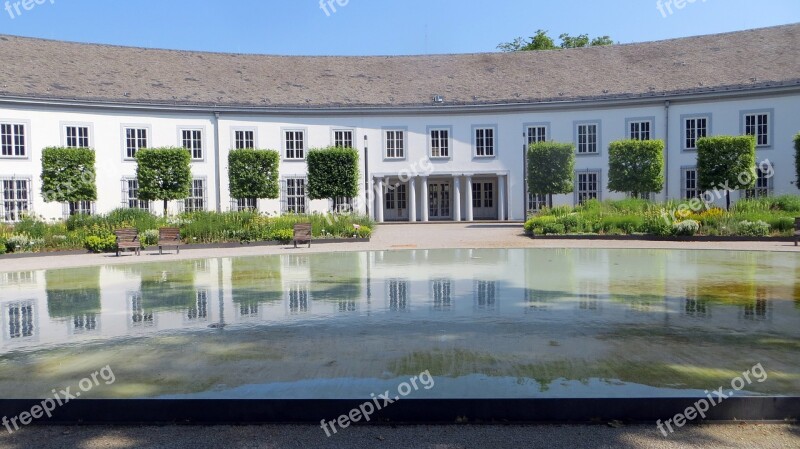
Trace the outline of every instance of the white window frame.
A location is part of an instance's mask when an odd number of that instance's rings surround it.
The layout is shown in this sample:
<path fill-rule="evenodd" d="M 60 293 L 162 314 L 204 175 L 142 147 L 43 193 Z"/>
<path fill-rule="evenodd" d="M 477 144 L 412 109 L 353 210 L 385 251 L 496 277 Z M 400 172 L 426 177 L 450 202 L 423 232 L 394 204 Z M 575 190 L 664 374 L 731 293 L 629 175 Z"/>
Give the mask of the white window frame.
<path fill-rule="evenodd" d="M 681 147 L 683 151 L 689 151 L 693 152 L 697 150 L 697 140 L 703 137 L 708 137 L 712 135 L 712 118 L 711 114 L 694 114 L 690 115 L 681 115 Z M 698 126 L 698 120 L 705 120 L 705 127 L 703 128 Z M 694 132 L 693 137 L 690 138 L 688 134 L 691 128 Z M 694 146 L 689 146 L 689 140 L 694 139 Z M 702 136 L 699 135 L 699 130 L 701 129 L 705 130 Z M 693 126 L 689 127 L 689 121 L 693 121 Z"/>
<path fill-rule="evenodd" d="M 548 205 L 548 195 L 544 194 L 535 194 L 529 192 L 527 198 L 527 212 L 539 212 Z"/>
<path fill-rule="evenodd" d="M 7 155 L 2 152 L 7 142 L 5 136 L 0 135 L 3 139 L 0 139 L 0 158 L 5 159 L 18 159 L 22 160 L 26 159 L 30 159 L 31 138 L 30 133 L 31 128 L 30 121 L 24 120 L 0 120 L 0 129 L 6 126 L 10 126 L 11 133 L 10 136 L 11 142 L 9 142 L 11 147 L 10 149 L 12 154 Z M 15 141 L 19 138 L 17 126 L 22 128 L 22 150 L 23 154 L 19 155 L 16 154 L 18 145 Z"/>
<path fill-rule="evenodd" d="M 208 210 L 208 198 L 207 191 L 208 193 L 207 178 L 203 177 L 196 177 L 192 179 L 189 197 L 180 202 L 183 212 L 191 212 L 204 211 Z M 198 187 L 198 183 L 200 183 L 200 187 Z"/>
<path fill-rule="evenodd" d="M 233 198 L 231 202 L 231 207 L 232 211 L 240 212 L 247 211 L 259 212 L 259 203 L 258 198 L 251 197 L 249 198 Z"/>
<path fill-rule="evenodd" d="M 431 126 L 427 128 L 428 154 L 431 159 L 450 159 L 452 156 L 452 127 L 448 126 Z M 446 133 L 446 137 L 443 139 L 441 133 Z M 437 137 L 434 137 L 434 133 L 438 133 Z M 438 141 L 438 146 L 433 144 Z"/>
<path fill-rule="evenodd" d="M 406 159 L 406 153 L 408 138 L 408 129 L 401 127 L 394 127 L 390 128 L 383 128 L 382 132 L 384 149 L 383 154 L 385 160 L 402 160 Z M 393 152 L 390 156 L 390 149 Z M 391 140 L 392 145 L 389 144 Z"/>
<path fill-rule="evenodd" d="M 32 179 L 29 177 L 0 177 L 0 201 L 3 201 L 0 205 L 0 211 L 2 211 L 2 216 L 0 216 L 0 221 L 11 222 L 17 222 L 21 220 L 22 216 L 31 214 L 33 210 L 32 185 Z M 23 191 L 16 183 L 25 182 L 25 192 L 26 198 L 19 198 L 19 193 Z M 13 197 L 9 197 L 6 188 L 6 182 L 12 183 Z M 25 207 L 20 207 L 23 203 Z M 7 205 L 11 206 L 9 209 Z"/>
<path fill-rule="evenodd" d="M 26 300 L 14 301 L 3 305 L 3 314 L 4 340 L 9 341 L 22 341 L 36 338 L 39 334 L 38 309 L 36 302 L 33 300 Z M 27 320 L 23 320 L 24 313 L 20 312 L 14 316 L 11 311 L 13 309 L 28 309 L 29 316 Z M 14 326 L 19 326 L 19 334 L 11 333 L 16 329 L 12 327 L 12 322 Z M 15 316 L 19 318 L 19 320 L 15 320 Z"/>
<path fill-rule="evenodd" d="M 767 149 L 773 147 L 773 131 L 774 127 L 773 123 L 774 109 L 765 109 L 763 110 L 749 110 L 740 112 L 741 118 L 741 135 L 753 135 L 756 139 L 756 147 L 762 149 Z M 766 123 L 761 125 L 758 121 L 762 116 L 766 118 Z M 748 124 L 749 119 L 755 119 L 755 124 Z M 759 128 L 762 126 L 766 128 L 763 133 Z M 762 136 L 767 142 L 761 143 Z"/>
<path fill-rule="evenodd" d="M 253 127 L 231 127 L 231 149 L 254 149 L 258 148 L 258 132 L 257 128 Z M 247 143 L 246 134 L 248 132 L 252 133 L 252 146 L 243 145 Z M 237 146 L 238 142 L 237 135 L 239 132 L 244 133 L 242 141 L 243 146 Z"/>
<path fill-rule="evenodd" d="M 281 134 L 283 150 L 283 159 L 286 161 L 301 161 L 305 160 L 307 152 L 307 137 L 308 133 L 306 129 L 302 128 L 281 128 Z M 296 138 L 299 132 L 300 139 Z M 288 136 L 290 132 L 292 135 Z M 290 151 L 292 152 L 290 156 Z"/>
<path fill-rule="evenodd" d="M 282 213 L 308 214 L 310 206 L 308 196 L 308 182 L 306 176 L 287 176 L 281 182 L 283 202 L 282 203 Z M 298 186 L 296 185 L 297 181 L 302 181 L 302 191 L 299 195 L 297 192 Z M 294 204 L 290 204 L 292 199 L 294 199 Z M 293 189 L 290 193 L 290 188 Z"/>
<path fill-rule="evenodd" d="M 152 146 L 152 129 L 150 125 L 136 124 L 124 124 L 121 126 L 122 152 L 123 161 L 135 161 L 135 153 L 138 151 Z M 136 131 L 136 136 L 134 137 L 136 145 L 132 155 L 129 154 L 128 139 L 128 130 L 132 130 Z M 144 145 L 140 145 L 141 137 L 138 132 L 143 130 L 145 130 Z"/>
<path fill-rule="evenodd" d="M 385 282 L 387 309 L 392 312 L 407 312 L 411 311 L 410 290 L 410 282 L 405 279 L 387 279 Z"/>
<path fill-rule="evenodd" d="M 632 140 L 649 141 L 655 139 L 655 117 L 640 117 L 638 118 L 632 118 L 626 119 L 626 138 Z M 645 133 L 647 138 L 642 138 Z M 646 130 L 643 129 L 646 124 Z"/>
<path fill-rule="evenodd" d="M 331 212 L 341 214 L 347 214 L 355 212 L 354 203 L 355 205 L 354 198 L 350 197 L 336 197 L 331 200 Z"/>
<path fill-rule="evenodd" d="M 576 151 L 577 156 L 597 156 L 601 155 L 601 146 L 602 142 L 601 135 L 601 121 L 597 120 L 591 121 L 578 121 L 574 123 L 574 135 Z M 591 139 L 592 133 L 589 131 L 594 130 L 594 140 L 592 143 Z M 585 136 L 585 142 L 582 143 L 582 136 Z M 585 151 L 581 151 L 583 147 Z"/>
<path fill-rule="evenodd" d="M 139 204 L 135 209 L 146 210 L 147 211 L 152 211 L 152 204 L 148 201 L 140 200 L 137 194 L 135 198 L 130 198 L 131 186 L 131 182 L 136 182 L 136 189 L 137 193 L 139 189 L 138 184 L 138 179 L 135 177 L 124 177 L 122 180 L 122 204 L 124 209 L 134 209 L 131 205 L 132 200 Z M 146 205 L 146 208 L 141 206 Z"/>
<path fill-rule="evenodd" d="M 94 201 L 88 200 L 80 201 L 67 202 L 63 203 L 63 213 L 64 219 L 66 219 L 73 215 L 83 214 L 84 215 L 95 215 L 96 205 Z M 74 208 L 77 211 L 73 214 L 72 212 Z M 76 207 L 72 208 L 74 204 Z"/>
<path fill-rule="evenodd" d="M 767 177 L 761 169 L 761 163 L 756 168 L 756 186 L 752 189 L 745 189 L 741 191 L 741 198 L 746 199 L 770 197 L 774 195 L 774 171 L 774 167 L 770 167 L 773 174 L 773 176 Z"/>
<path fill-rule="evenodd" d="M 178 127 L 178 145 L 189 150 L 192 161 L 204 161 L 206 157 L 205 144 L 205 127 Z M 189 141 L 193 142 L 190 147 L 186 145 L 187 140 L 185 137 L 185 133 L 190 133 Z M 194 133 L 200 133 L 199 138 L 195 139 Z M 199 143 L 199 147 L 194 146 L 195 143 Z M 195 153 L 199 151 L 199 157 Z"/>
<path fill-rule="evenodd" d="M 534 143 L 547 142 L 550 134 L 550 122 L 542 122 L 540 123 L 528 123 L 524 124 L 524 132 L 526 141 L 528 146 Z"/>
<path fill-rule="evenodd" d="M 350 128 L 333 128 L 331 131 L 331 144 L 333 147 L 348 148 L 356 149 L 356 134 L 354 129 Z M 349 133 L 350 137 L 350 144 L 348 147 L 346 144 L 347 140 L 345 137 L 345 133 Z M 343 135 L 341 139 L 337 138 L 337 133 L 342 133 Z"/>
<path fill-rule="evenodd" d="M 61 122 L 61 138 L 63 146 L 67 148 L 94 148 L 94 143 L 93 136 L 94 138 L 93 125 L 90 123 L 74 122 Z M 69 133 L 69 128 L 75 128 L 76 132 L 77 130 L 85 127 L 87 133 L 86 140 L 88 145 L 70 145 L 69 140 L 70 140 Z M 76 139 L 82 139 L 79 135 Z"/>
<path fill-rule="evenodd" d="M 498 125 L 477 125 L 472 127 L 472 136 L 473 158 L 488 159 L 497 157 L 498 151 Z M 483 134 L 482 138 L 477 135 L 482 132 Z M 487 131 L 490 131 L 491 136 L 487 136 Z"/>
<path fill-rule="evenodd" d="M 598 169 L 585 169 L 583 170 L 577 170 L 575 174 L 575 205 L 580 205 L 591 199 L 597 199 L 598 201 L 602 201 L 602 170 Z M 590 176 L 592 175 L 596 176 L 594 183 L 596 185 L 594 190 L 588 188 L 591 182 L 588 178 L 582 182 L 581 180 L 581 176 Z M 582 188 L 582 184 L 586 183 L 586 188 Z M 593 192 L 595 196 L 591 196 Z"/>
<path fill-rule="evenodd" d="M 702 194 L 699 183 L 699 173 L 696 166 L 683 166 L 680 168 L 681 172 L 681 200 L 687 200 L 697 198 Z M 689 182 L 693 182 L 693 187 L 689 187 Z M 690 192 L 694 192 L 694 194 L 690 196 Z"/>

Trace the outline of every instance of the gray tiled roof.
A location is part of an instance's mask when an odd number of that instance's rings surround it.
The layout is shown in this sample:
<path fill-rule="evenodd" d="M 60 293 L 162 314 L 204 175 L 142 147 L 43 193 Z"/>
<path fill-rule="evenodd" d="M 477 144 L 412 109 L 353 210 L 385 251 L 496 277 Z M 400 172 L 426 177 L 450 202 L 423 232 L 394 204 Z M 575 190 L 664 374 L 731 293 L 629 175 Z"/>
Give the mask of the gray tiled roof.
<path fill-rule="evenodd" d="M 0 70 L 0 97 L 22 96 L 71 100 L 98 100 L 107 102 L 264 107 L 323 108 L 433 106 L 432 96 L 444 95 L 446 104 L 506 104 L 658 96 L 670 93 L 734 89 L 745 87 L 800 83 L 800 24 L 747 31 L 610 47 L 536 52 L 374 57 L 305 57 L 228 54 L 148 49 L 64 42 L 0 35 L 0 54 L 4 55 Z"/>

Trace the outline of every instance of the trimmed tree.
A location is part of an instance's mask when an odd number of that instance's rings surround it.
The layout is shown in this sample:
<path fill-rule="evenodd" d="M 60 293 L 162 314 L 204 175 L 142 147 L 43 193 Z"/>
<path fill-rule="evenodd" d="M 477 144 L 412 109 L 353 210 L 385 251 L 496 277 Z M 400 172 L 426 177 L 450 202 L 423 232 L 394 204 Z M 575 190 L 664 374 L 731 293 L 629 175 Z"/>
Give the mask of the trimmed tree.
<path fill-rule="evenodd" d="M 184 199 L 189 197 L 192 180 L 190 161 L 191 157 L 189 152 L 186 148 L 166 147 L 162 148 L 141 149 L 136 152 L 137 168 L 137 178 L 139 186 L 139 199 L 146 201 L 163 200 L 164 216 L 168 213 L 168 201 Z"/>
<path fill-rule="evenodd" d="M 609 147 L 609 181 L 608 186 L 610 191 L 631 193 L 635 198 L 640 198 L 644 194 L 651 192 L 659 192 L 663 189 L 664 179 L 664 142 L 660 140 L 619 140 L 611 143 Z"/>
<path fill-rule="evenodd" d="M 800 132 L 794 138 L 795 155 L 796 177 L 796 187 L 800 188 Z"/>
<path fill-rule="evenodd" d="M 726 196 L 726 209 L 730 209 L 730 190 L 753 188 L 757 179 L 756 168 L 756 142 L 754 136 L 718 136 L 701 138 L 697 142 L 697 157 L 698 187 L 705 192 L 724 188 Z"/>
<path fill-rule="evenodd" d="M 575 147 L 572 143 L 541 142 L 531 144 L 528 149 L 527 159 L 528 179 L 528 191 L 533 194 L 548 195 L 548 206 L 552 207 L 552 195 L 557 194 L 565 194 L 573 192 L 574 188 Z"/>
<path fill-rule="evenodd" d="M 280 156 L 278 151 L 272 150 L 248 149 L 237 149 L 230 152 L 228 156 L 229 188 L 232 197 L 238 199 L 252 198 L 261 199 L 273 199 L 278 198 L 280 193 L 279 178 L 279 166 Z"/>
<path fill-rule="evenodd" d="M 95 151 L 89 148 L 74 148 L 50 147 L 44 149 L 42 155 L 41 191 L 45 202 L 61 202 L 96 201 L 97 195 L 95 161 Z"/>
<path fill-rule="evenodd" d="M 358 151 L 351 148 L 330 147 L 321 149 L 313 149 L 307 153 L 308 177 L 308 194 L 310 199 L 332 199 L 338 197 L 352 198 L 358 195 L 359 157 Z"/>

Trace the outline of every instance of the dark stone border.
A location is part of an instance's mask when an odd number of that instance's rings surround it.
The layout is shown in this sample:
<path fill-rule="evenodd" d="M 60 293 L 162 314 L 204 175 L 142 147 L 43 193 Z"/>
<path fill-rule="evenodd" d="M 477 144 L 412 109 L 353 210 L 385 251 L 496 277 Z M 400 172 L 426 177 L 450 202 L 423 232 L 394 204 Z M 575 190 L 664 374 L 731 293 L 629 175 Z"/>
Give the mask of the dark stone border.
<path fill-rule="evenodd" d="M 534 236 L 526 234 L 529 238 L 539 240 L 602 240 L 625 241 L 655 241 L 678 242 L 767 242 L 794 243 L 794 237 L 758 237 L 736 236 L 663 236 L 641 235 L 597 235 L 593 234 L 581 235 L 536 235 Z"/>
<path fill-rule="evenodd" d="M 257 242 L 242 243 L 238 242 L 203 244 L 188 244 L 180 247 L 181 250 L 206 249 L 226 249 L 250 246 L 254 247 L 292 245 L 292 242 L 286 243 L 275 241 L 261 241 Z M 68 251 L 56 251 L 33 253 L 13 253 L 0 255 L 0 260 L 41 257 L 75 255 L 94 254 L 86 250 L 72 250 Z M 360 243 L 370 243 L 370 238 L 355 238 L 351 239 L 316 239 L 312 241 L 312 246 L 319 244 Z M 158 251 L 158 246 L 150 246 L 142 249 L 142 251 Z M 167 246 L 163 248 L 167 252 L 174 252 L 175 246 Z M 301 247 L 307 247 L 307 244 L 297 246 Z M 104 254 L 115 254 L 113 253 L 101 253 Z"/>
<path fill-rule="evenodd" d="M 654 423 L 658 420 L 665 421 L 693 406 L 701 398 L 611 398 L 607 399 L 459 399 L 427 400 L 402 399 L 374 413 L 369 424 L 410 423 L 450 424 L 457 423 L 606 423 L 610 421 Z M 331 421 L 359 407 L 366 400 L 74 400 L 54 410 L 52 418 L 37 419 L 36 424 L 231 424 L 266 423 L 306 423 L 319 425 L 321 420 Z M 743 421 L 796 422 L 800 417 L 800 397 L 742 397 L 726 399 L 706 412 L 706 422 Z M 41 400 L 0 400 L 0 416 L 14 417 L 40 403 Z"/>

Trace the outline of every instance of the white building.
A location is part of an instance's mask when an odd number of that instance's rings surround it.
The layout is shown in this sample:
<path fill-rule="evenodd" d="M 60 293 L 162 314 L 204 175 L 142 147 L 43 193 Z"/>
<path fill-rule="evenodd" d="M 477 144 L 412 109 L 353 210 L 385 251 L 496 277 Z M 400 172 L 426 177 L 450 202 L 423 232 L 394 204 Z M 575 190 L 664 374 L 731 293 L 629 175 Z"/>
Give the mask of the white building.
<path fill-rule="evenodd" d="M 577 151 L 575 194 L 555 197 L 558 204 L 572 204 L 587 198 L 624 198 L 625 194 L 607 191 L 608 143 L 623 138 L 662 139 L 666 142 L 666 186 L 654 199 L 677 199 L 698 195 L 695 140 L 701 136 L 755 134 L 758 139 L 758 161 L 769 160 L 775 176 L 762 173 L 756 194 L 796 193 L 792 139 L 800 128 L 800 24 L 748 31 L 632 45 L 538 52 L 392 57 L 293 57 L 222 54 L 115 47 L 0 36 L 0 50 L 6 56 L 0 70 L 0 179 L 3 220 L 15 221 L 24 211 L 57 220 L 76 210 L 106 212 L 119 207 L 150 207 L 137 200 L 134 154 L 141 147 L 184 146 L 192 150 L 194 183 L 190 200 L 173 203 L 173 210 L 198 209 L 223 211 L 254 206 L 264 213 L 327 211 L 340 205 L 306 199 L 304 154 L 312 148 L 334 145 L 353 146 L 362 154 L 362 191 L 354 206 L 381 221 L 488 220 L 520 220 L 540 203 L 526 194 L 524 148 L 530 140 L 574 141 Z M 90 204 L 46 204 L 40 193 L 41 151 L 49 146 L 90 146 L 97 152 L 98 200 Z M 244 147 L 280 150 L 281 199 L 271 200 L 234 199 L 229 196 L 226 159 L 231 149 Z"/>

